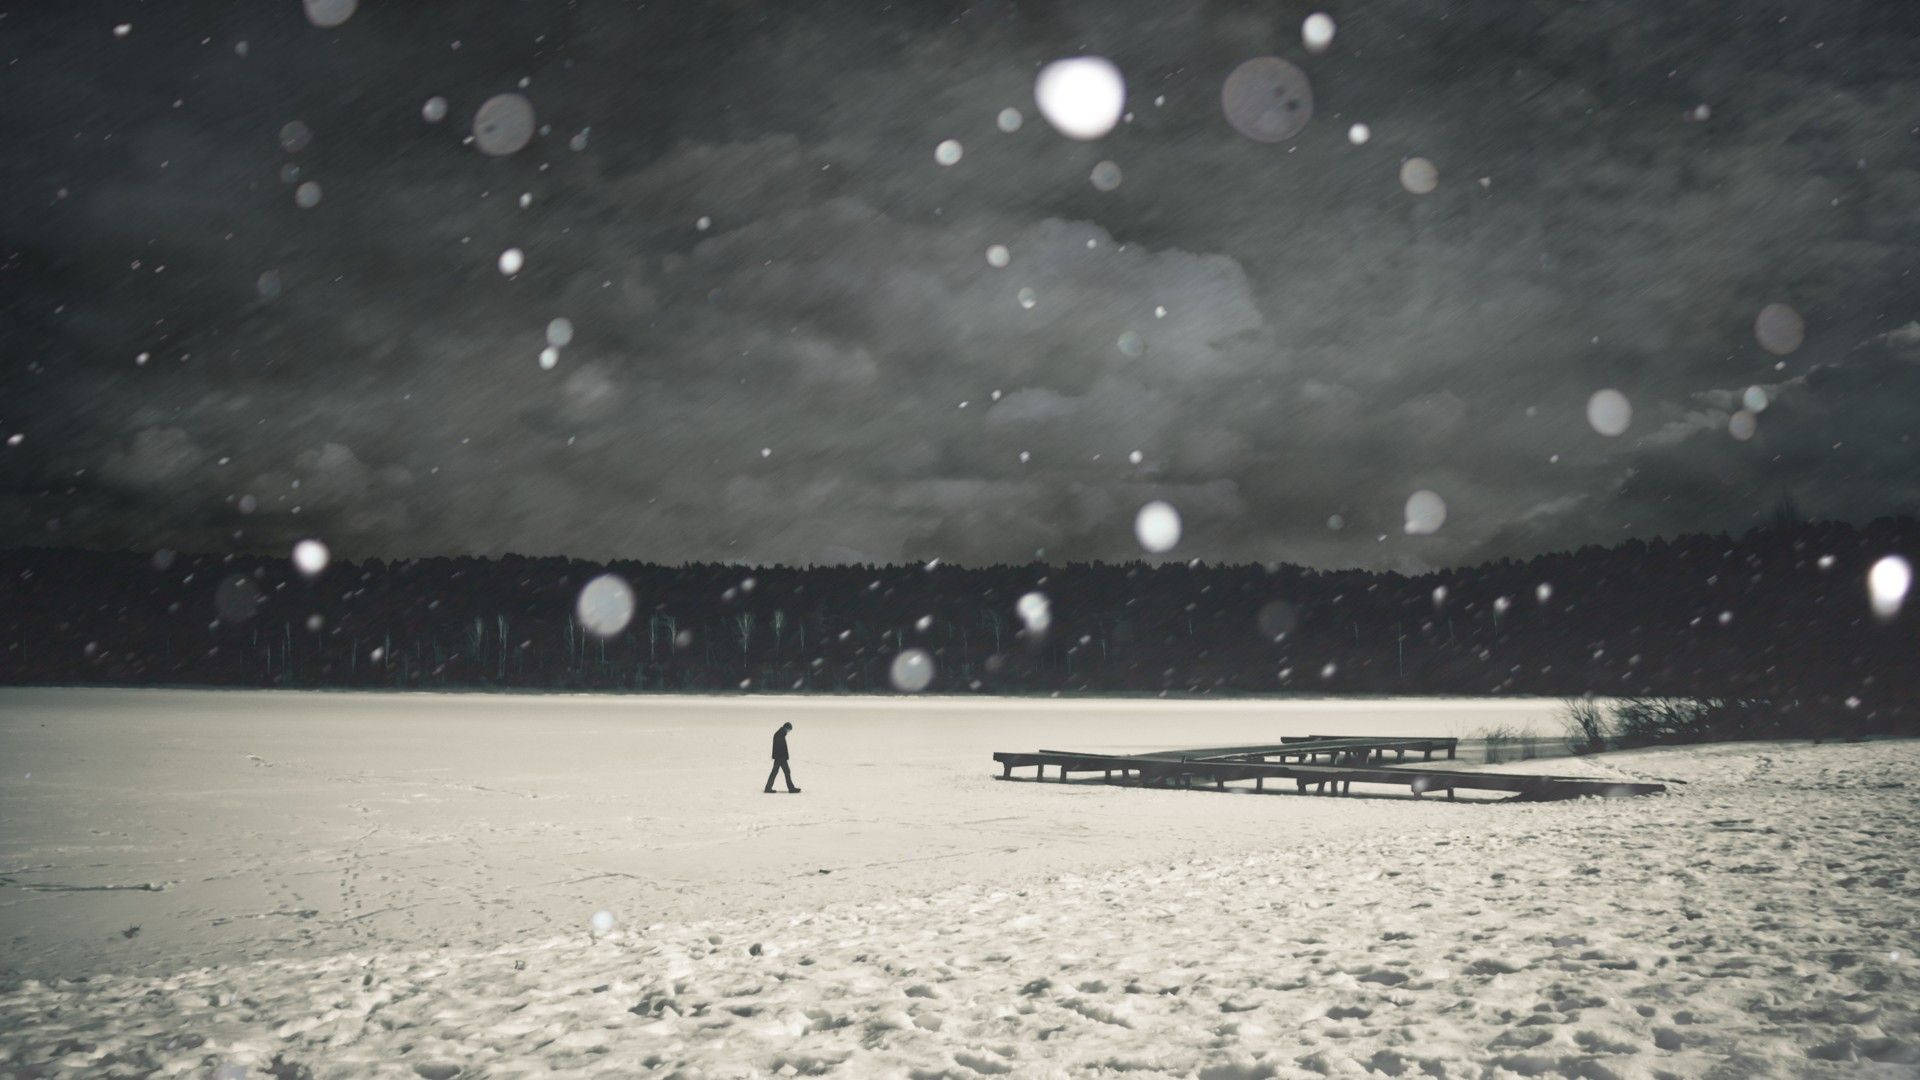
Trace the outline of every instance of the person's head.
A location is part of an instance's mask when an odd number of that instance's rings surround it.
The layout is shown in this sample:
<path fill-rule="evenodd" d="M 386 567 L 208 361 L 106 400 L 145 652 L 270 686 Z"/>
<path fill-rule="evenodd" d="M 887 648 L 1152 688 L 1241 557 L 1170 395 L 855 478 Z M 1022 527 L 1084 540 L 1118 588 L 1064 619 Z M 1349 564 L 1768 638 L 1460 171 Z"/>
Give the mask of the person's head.
<path fill-rule="evenodd" d="M 782 725 L 781 731 L 790 731 L 794 728 L 791 722 L 787 722 Z"/>

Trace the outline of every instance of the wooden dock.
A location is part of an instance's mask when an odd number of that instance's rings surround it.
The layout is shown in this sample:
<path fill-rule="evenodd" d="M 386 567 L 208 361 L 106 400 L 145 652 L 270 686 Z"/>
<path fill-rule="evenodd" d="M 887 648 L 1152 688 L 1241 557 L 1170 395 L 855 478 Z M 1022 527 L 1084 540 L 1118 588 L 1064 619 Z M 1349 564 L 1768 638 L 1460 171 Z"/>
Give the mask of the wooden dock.
<path fill-rule="evenodd" d="M 1299 793 L 1349 794 L 1353 783 L 1405 787 L 1417 796 L 1440 791 L 1452 799 L 1456 790 L 1509 792 L 1528 800 L 1566 799 L 1589 795 L 1614 797 L 1664 792 L 1664 785 L 1597 778 L 1413 768 L 1384 764 L 1390 752 L 1398 763 L 1416 751 L 1427 761 L 1443 750 L 1447 759 L 1455 759 L 1458 740 L 1449 738 L 1412 738 L 1300 736 L 1283 738 L 1279 744 L 1173 750 L 1127 755 L 1045 750 L 1027 753 L 997 752 L 992 757 L 1004 767 L 1000 779 L 1012 780 L 1014 768 L 1035 767 L 1035 780 L 1043 780 L 1049 766 L 1058 770 L 1058 782 L 1067 782 L 1071 773 L 1100 773 L 1102 782 L 1146 786 L 1192 788 L 1199 782 L 1224 791 L 1227 784 L 1253 779 L 1255 791 L 1264 791 L 1268 780 L 1293 781 Z"/>

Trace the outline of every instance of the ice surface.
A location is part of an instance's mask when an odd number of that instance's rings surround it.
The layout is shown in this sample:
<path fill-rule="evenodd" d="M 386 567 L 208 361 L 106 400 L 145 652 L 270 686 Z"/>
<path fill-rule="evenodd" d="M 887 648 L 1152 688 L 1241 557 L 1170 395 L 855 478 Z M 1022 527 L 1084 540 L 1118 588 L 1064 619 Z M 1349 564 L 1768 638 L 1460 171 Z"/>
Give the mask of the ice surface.
<path fill-rule="evenodd" d="M 1920 742 L 1714 746 L 1515 764 L 1511 769 L 1666 779 L 1670 796 L 1541 804 L 1249 795 L 995 781 L 989 751 L 1050 745 L 1114 751 L 1259 740 L 1308 730 L 1452 733 L 1500 722 L 1555 729 L 1556 702 L 1138 702 L 439 696 L 19 690 L 0 692 L 1 838 L 0 1070 L 50 1076 L 203 1075 L 237 1064 L 253 1075 L 374 1076 L 536 1075 L 1147 1076 L 1900 1076 L 1920 1060 L 1920 894 L 1910 886 Z M 802 796 L 762 795 L 768 736 L 787 719 Z"/>

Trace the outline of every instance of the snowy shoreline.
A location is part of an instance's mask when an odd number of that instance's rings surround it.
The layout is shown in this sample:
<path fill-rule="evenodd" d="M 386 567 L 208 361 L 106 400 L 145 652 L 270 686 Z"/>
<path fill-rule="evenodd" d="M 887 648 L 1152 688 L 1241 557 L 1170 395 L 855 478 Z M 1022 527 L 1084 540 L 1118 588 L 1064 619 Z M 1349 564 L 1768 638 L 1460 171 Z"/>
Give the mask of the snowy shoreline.
<path fill-rule="evenodd" d="M 12 760 L 32 753 L 55 779 L 49 792 L 5 780 L 8 968 L 0 998 L 0 1076 L 206 1075 L 224 1063 L 289 1076 L 784 1075 L 1304 1077 L 1326 1075 L 1535 1076 L 1911 1076 L 1920 1065 L 1920 900 L 1907 879 L 1919 841 L 1920 742 L 1724 744 L 1517 763 L 1500 768 L 1679 780 L 1663 797 L 1533 804 L 1183 792 L 993 781 L 973 744 L 1057 736 L 1017 717 L 966 730 L 803 718 L 815 754 L 842 744 L 902 762 L 895 768 L 813 766 L 821 798 L 749 795 L 669 753 L 711 793 L 628 806 L 627 769 L 568 770 L 606 756 L 604 717 L 565 709 L 530 724 L 548 735 L 437 759 L 378 723 L 257 721 L 262 764 L 178 766 L 203 756 L 184 723 L 113 760 L 79 720 L 46 745 L 13 714 L 0 729 Z M 665 751 L 765 738 L 759 712 L 658 735 Z M 22 884 L 130 884 L 160 878 L 164 891 L 25 892 Z M 1198 710 L 1182 729 L 1202 739 L 1245 723 Z M 612 911 L 613 933 L 594 936 L 587 917 Z M 110 774 L 134 792 L 119 802 L 99 782 Z M 220 881 L 194 881 L 178 867 L 218 868 Z M 342 766 L 384 760 L 390 776 Z M 123 962 L 158 941 L 158 959 Z"/>

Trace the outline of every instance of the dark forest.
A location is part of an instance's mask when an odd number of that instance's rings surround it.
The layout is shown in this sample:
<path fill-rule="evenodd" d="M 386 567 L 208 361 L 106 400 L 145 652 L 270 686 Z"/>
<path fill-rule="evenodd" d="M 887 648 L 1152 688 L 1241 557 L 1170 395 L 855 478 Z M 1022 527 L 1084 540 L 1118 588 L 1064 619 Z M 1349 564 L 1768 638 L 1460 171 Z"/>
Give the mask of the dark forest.
<path fill-rule="evenodd" d="M 0 554 L 7 683 L 394 689 L 895 693 L 888 665 L 904 649 L 923 648 L 932 658 L 931 693 L 1237 695 L 1317 694 L 1711 696 L 1758 700 L 1800 730 L 1910 730 L 1920 638 L 1912 612 L 1878 619 L 1867 604 L 1866 570 L 1881 555 L 1920 549 L 1920 523 L 1901 517 L 1864 526 L 1779 522 L 1738 537 L 1698 535 L 1624 543 L 1415 576 L 1362 570 L 1323 572 L 1291 565 L 1127 564 L 773 567 L 597 563 L 561 558 L 434 558 L 336 563 L 309 579 L 280 557 L 26 549 Z M 610 571 L 631 584 L 637 602 L 629 625 L 610 637 L 590 633 L 574 612 L 585 582 Z M 1016 603 L 1030 591 L 1046 596 L 1051 617 L 1042 633 L 1024 623 Z"/>

